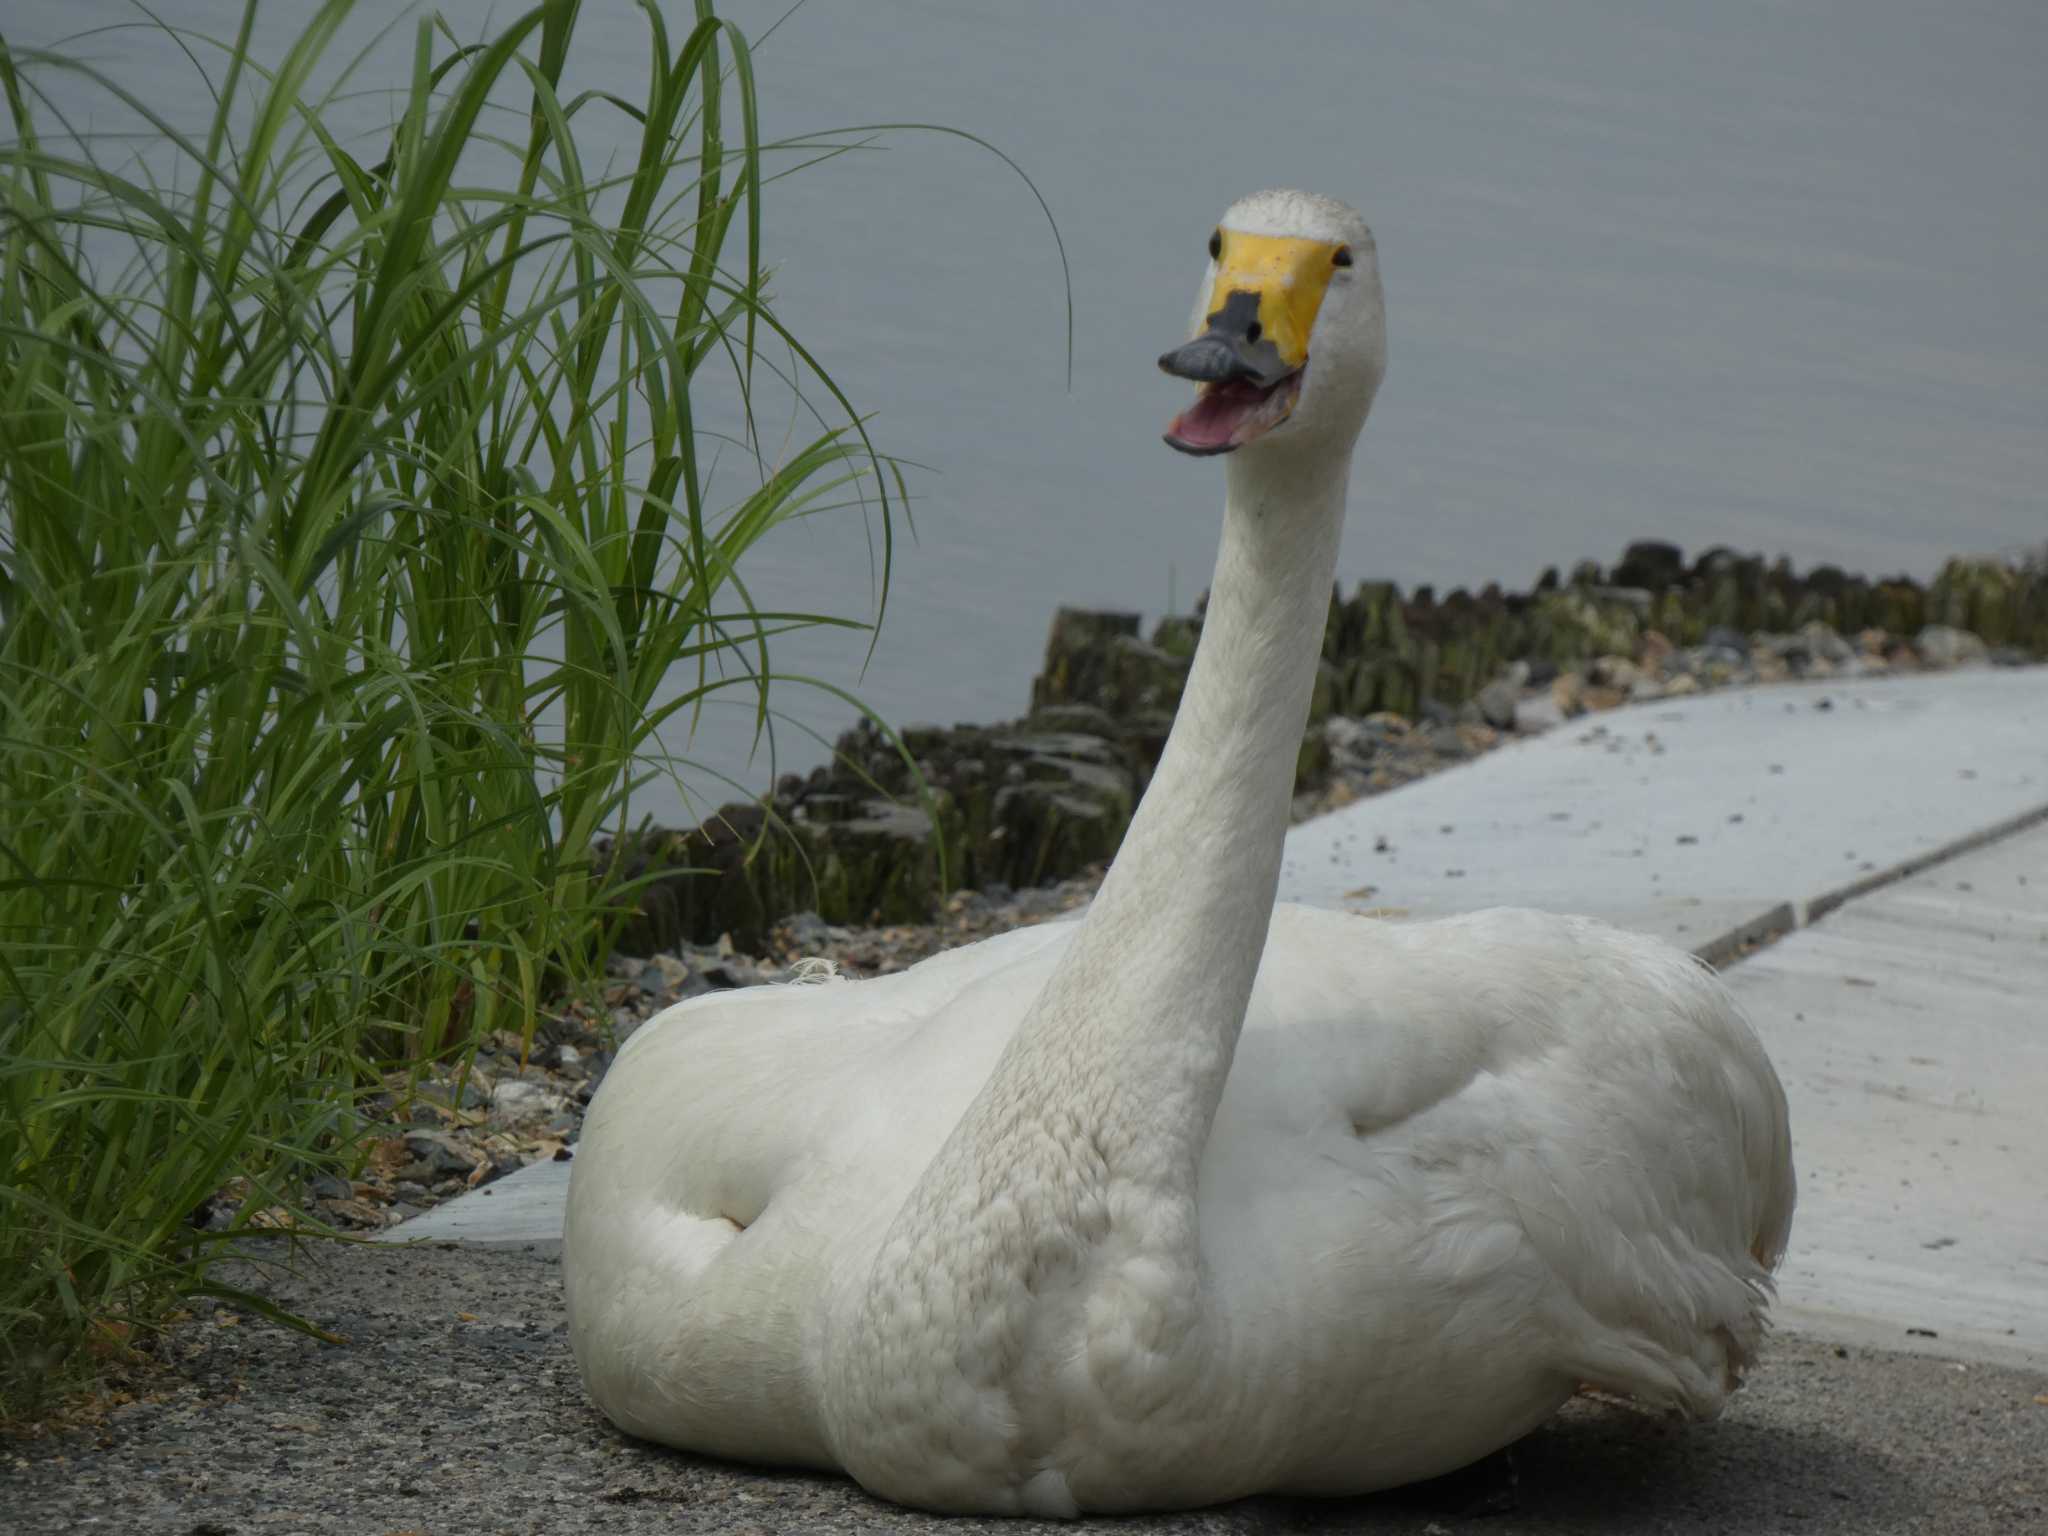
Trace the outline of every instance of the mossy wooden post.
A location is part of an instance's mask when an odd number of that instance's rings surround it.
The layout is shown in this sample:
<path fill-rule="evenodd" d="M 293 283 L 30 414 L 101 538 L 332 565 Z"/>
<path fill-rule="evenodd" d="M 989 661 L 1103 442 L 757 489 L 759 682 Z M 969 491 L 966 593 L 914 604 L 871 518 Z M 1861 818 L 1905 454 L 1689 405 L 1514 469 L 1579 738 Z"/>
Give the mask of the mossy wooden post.
<path fill-rule="evenodd" d="M 1046 648 L 1044 670 L 1034 681 L 1031 701 L 1032 709 L 1068 702 L 1100 702 L 1111 667 L 1112 643 L 1117 639 L 1137 636 L 1141 617 L 1138 613 L 1104 612 L 1062 607 L 1055 612 Z"/>

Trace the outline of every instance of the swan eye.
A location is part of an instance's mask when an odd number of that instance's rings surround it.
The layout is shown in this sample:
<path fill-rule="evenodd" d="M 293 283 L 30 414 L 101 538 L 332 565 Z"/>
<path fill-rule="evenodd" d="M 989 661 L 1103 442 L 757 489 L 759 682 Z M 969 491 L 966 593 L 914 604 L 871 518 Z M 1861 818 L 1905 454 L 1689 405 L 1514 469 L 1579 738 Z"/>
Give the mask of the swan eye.
<path fill-rule="evenodd" d="M 1332 256 L 1333 266 L 1340 268 L 1351 268 L 1354 263 L 1352 252 L 1349 246 L 1340 246 Z"/>
<path fill-rule="evenodd" d="M 1222 245 L 1220 230 L 1211 233 L 1208 243 L 1208 253 L 1212 260 L 1219 259 Z"/>

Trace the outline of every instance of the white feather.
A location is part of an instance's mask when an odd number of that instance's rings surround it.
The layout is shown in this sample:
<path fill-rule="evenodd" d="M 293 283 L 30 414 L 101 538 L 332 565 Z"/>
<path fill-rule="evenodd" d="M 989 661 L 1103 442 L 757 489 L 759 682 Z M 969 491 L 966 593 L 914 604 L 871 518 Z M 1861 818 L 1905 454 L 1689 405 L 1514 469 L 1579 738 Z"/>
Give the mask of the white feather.
<path fill-rule="evenodd" d="M 1167 752 L 1098 899 L 1082 920 L 1009 933 L 874 981 L 729 992 L 672 1008 L 628 1043 L 593 1104 L 572 1176 L 565 1262 L 573 1344 L 593 1398 L 627 1432 L 717 1455 L 843 1469 L 886 1497 L 939 1509 L 1051 1515 L 1196 1505 L 1259 1491 L 1360 1492 L 1454 1469 L 1526 1433 L 1584 1382 L 1698 1417 L 1717 1412 L 1757 1346 L 1794 1199 L 1785 1100 L 1767 1059 L 1719 982 L 1686 954 L 1588 920 L 1504 910 L 1413 926 L 1273 904 L 1295 749 L 1315 668 L 1351 450 L 1382 368 L 1380 302 L 1370 234 L 1348 209 L 1297 194 L 1267 194 L 1232 209 L 1226 227 L 1350 242 L 1358 260 L 1323 301 L 1296 417 L 1231 457 L 1224 539 L 1201 647 Z"/>

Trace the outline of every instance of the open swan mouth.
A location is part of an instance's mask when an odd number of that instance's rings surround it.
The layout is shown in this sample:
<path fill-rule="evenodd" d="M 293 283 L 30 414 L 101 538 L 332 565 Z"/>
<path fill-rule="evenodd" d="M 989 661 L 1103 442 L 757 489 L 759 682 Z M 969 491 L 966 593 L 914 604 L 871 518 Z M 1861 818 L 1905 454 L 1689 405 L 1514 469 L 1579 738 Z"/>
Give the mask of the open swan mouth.
<path fill-rule="evenodd" d="M 1164 440 L 1178 451 L 1202 457 L 1230 452 L 1262 437 L 1287 420 L 1299 402 L 1309 358 L 1311 334 L 1330 284 L 1354 264 L 1347 244 L 1219 227 L 1209 239 L 1210 265 L 1193 338 L 1158 358 L 1162 371 L 1200 386 L 1194 403 L 1170 422 Z"/>
<path fill-rule="evenodd" d="M 1173 419 L 1163 436 L 1169 445 L 1189 455 L 1204 456 L 1228 453 L 1262 436 L 1287 419 L 1299 398 L 1304 369 L 1296 368 L 1267 385 L 1252 377 L 1239 376 L 1202 384 L 1192 405 Z"/>

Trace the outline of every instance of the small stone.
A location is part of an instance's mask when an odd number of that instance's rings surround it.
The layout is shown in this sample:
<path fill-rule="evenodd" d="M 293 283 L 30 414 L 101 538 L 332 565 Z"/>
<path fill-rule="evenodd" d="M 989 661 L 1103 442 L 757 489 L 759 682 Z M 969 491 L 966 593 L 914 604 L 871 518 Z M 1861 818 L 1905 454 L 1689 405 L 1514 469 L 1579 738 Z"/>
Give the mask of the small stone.
<path fill-rule="evenodd" d="M 1630 659 L 1617 655 L 1608 655 L 1597 659 L 1590 670 L 1591 677 L 1594 682 L 1615 690 L 1628 691 L 1641 676 L 1641 669 Z"/>
<path fill-rule="evenodd" d="M 1856 650 L 1830 626 L 1817 620 L 1808 623 L 1801 629 L 1799 637 L 1810 657 L 1837 666 L 1852 659 Z"/>
<path fill-rule="evenodd" d="M 1474 702 L 1480 719 L 1498 729 L 1513 728 L 1519 691 L 1505 679 L 1498 679 L 1481 690 Z"/>
<path fill-rule="evenodd" d="M 1751 644 L 1749 638 L 1739 630 L 1724 626 L 1714 626 L 1709 628 L 1703 638 L 1702 649 L 1723 651 L 1731 654 L 1738 663 L 1749 655 Z"/>
<path fill-rule="evenodd" d="M 1986 643 L 1975 634 L 1946 625 L 1930 625 L 1923 628 L 1915 638 L 1915 646 L 1926 665 L 1941 668 L 1954 667 L 1987 661 L 1989 652 Z"/>
<path fill-rule="evenodd" d="M 799 954 L 812 954 L 822 952 L 834 939 L 836 930 L 814 911 L 802 911 L 785 918 L 781 925 L 787 946 Z"/>
<path fill-rule="evenodd" d="M 1386 743 L 1384 735 L 1370 727 L 1368 722 L 1341 716 L 1332 716 L 1323 722 L 1324 740 L 1330 752 L 1333 766 L 1339 770 L 1368 768 Z"/>
<path fill-rule="evenodd" d="M 1480 690 L 1476 702 L 1479 717 L 1488 725 L 1500 730 L 1514 729 L 1520 696 L 1528 676 L 1527 664 L 1518 661 L 1511 664 L 1500 676 Z"/>
<path fill-rule="evenodd" d="M 1584 689 L 1581 696 L 1586 711 L 1604 711 L 1618 707 L 1627 701 L 1627 695 L 1618 688 L 1611 686 L 1592 686 Z"/>
<path fill-rule="evenodd" d="M 332 1201 L 350 1199 L 354 1192 L 348 1180 L 332 1173 L 316 1173 L 307 1183 L 308 1194 L 315 1199 Z"/>
<path fill-rule="evenodd" d="M 1564 723 L 1565 715 L 1558 703 L 1554 693 L 1542 693 L 1518 700 L 1514 717 L 1514 729 L 1525 734 L 1534 734 L 1553 729 Z"/>
<path fill-rule="evenodd" d="M 404 1145 L 415 1161 L 400 1173 L 402 1177 L 421 1183 L 430 1182 L 430 1177 L 452 1174 L 467 1174 L 482 1159 L 474 1150 L 446 1134 L 412 1129 L 404 1135 Z M 500 1086 L 528 1086 L 514 1083 Z"/>
<path fill-rule="evenodd" d="M 542 1118 L 558 1110 L 564 1100 L 538 1085 L 517 1078 L 498 1083 L 492 1091 L 491 1099 L 493 1115 L 515 1122 Z"/>

